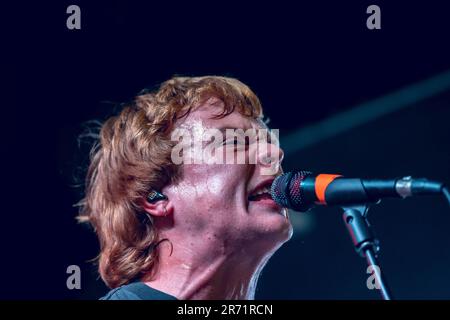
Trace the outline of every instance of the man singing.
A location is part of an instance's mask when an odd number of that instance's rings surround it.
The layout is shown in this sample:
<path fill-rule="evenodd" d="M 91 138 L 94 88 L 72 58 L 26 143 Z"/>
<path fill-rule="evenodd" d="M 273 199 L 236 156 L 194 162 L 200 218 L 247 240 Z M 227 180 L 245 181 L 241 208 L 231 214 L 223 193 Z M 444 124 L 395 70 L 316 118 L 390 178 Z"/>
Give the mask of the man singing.
<path fill-rule="evenodd" d="M 276 139 L 264 138 L 259 134 L 240 137 L 239 133 L 267 130 L 259 100 L 249 88 L 238 80 L 224 77 L 209 76 L 205 77 L 176 77 L 163 83 L 157 91 L 140 95 L 117 116 L 109 118 L 102 126 L 98 143 L 93 151 L 86 182 L 86 193 L 81 205 L 80 220 L 91 223 L 100 240 L 99 271 L 105 283 L 112 289 L 103 299 L 117 300 L 122 299 L 254 299 L 257 282 L 262 269 L 277 249 L 292 236 L 292 228 L 286 210 L 275 204 L 268 192 L 273 179 L 282 172 L 280 165 L 283 155 Z M 209 133 L 224 133 L 222 140 Z M 238 132 L 230 138 L 225 132 Z M 173 160 L 181 154 L 182 163 Z M 181 147 L 181 153 L 174 152 L 175 147 Z M 206 148 L 210 158 L 204 158 Z M 185 133 L 190 133 L 191 140 L 186 138 Z"/>

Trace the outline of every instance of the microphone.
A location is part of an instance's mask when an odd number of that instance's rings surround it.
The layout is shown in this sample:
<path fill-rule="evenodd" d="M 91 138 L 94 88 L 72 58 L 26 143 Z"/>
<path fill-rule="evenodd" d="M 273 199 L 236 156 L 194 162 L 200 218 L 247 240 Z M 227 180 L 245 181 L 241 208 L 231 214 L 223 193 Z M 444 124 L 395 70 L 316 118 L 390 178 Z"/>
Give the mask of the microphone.
<path fill-rule="evenodd" d="M 321 174 L 315 175 L 308 171 L 300 171 L 296 172 L 288 172 L 279 176 L 273 181 L 270 192 L 273 199 L 278 205 L 301 212 L 305 212 L 317 205 L 339 206 L 378 202 L 383 198 L 391 197 L 404 198 L 416 195 L 420 195 L 435 194 L 443 192 L 448 192 L 443 183 L 428 180 L 424 178 L 416 178 L 406 177 L 398 179 L 389 179 L 385 180 L 377 179 L 372 179 L 346 178 L 340 175 L 334 174 Z"/>

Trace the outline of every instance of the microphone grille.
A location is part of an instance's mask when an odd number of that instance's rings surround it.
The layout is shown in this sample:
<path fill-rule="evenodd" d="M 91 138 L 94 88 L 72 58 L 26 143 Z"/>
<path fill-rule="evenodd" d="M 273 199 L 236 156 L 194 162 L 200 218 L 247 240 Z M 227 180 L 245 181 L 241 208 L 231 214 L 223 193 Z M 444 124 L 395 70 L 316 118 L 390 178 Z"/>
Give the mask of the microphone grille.
<path fill-rule="evenodd" d="M 299 211 L 303 212 L 308 210 L 310 206 L 306 202 L 302 191 L 301 184 L 304 179 L 312 174 L 311 172 L 307 171 L 299 171 L 294 173 L 290 172 L 283 174 L 277 177 L 273 182 L 271 188 L 271 195 L 273 199 L 278 205 Z"/>

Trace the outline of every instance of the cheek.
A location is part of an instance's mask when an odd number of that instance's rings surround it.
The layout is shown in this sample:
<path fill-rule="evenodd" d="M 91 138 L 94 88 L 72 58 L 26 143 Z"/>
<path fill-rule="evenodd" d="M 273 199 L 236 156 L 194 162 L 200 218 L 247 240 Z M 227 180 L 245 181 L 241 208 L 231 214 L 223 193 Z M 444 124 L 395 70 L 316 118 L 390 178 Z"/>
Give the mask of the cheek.
<path fill-rule="evenodd" d="M 248 168 L 244 165 L 198 165 L 196 166 L 186 166 L 183 176 L 184 183 L 194 190 L 196 197 L 207 202 L 208 201 L 226 201 L 233 197 L 238 192 L 245 190 L 248 173 Z"/>

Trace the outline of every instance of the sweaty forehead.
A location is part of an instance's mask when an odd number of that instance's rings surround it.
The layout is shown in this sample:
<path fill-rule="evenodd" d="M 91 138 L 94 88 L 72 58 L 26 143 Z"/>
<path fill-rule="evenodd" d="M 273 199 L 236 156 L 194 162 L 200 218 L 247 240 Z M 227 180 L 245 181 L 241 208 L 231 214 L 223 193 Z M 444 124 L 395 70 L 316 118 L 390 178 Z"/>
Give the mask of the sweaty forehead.
<path fill-rule="evenodd" d="M 267 126 L 261 118 L 254 118 L 243 115 L 237 110 L 235 110 L 230 114 L 223 117 L 216 117 L 221 114 L 223 110 L 223 106 L 221 105 L 221 101 L 215 101 L 215 103 L 207 103 L 191 111 L 187 117 L 180 122 L 179 127 L 188 129 L 189 128 L 201 126 L 205 128 L 215 128 L 219 129 L 228 128 L 241 128 L 245 130 L 253 128 L 258 129 L 267 129 Z"/>

